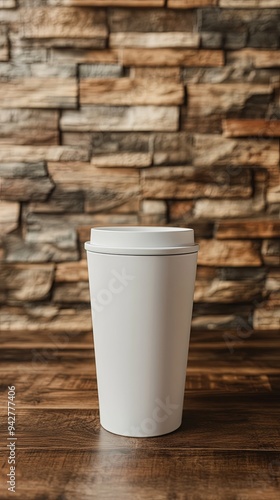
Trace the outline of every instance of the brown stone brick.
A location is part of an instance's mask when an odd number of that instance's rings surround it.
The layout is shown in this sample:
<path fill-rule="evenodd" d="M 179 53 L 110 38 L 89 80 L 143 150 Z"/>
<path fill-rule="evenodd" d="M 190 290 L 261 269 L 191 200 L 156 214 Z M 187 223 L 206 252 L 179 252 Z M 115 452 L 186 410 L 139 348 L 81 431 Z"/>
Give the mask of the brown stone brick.
<path fill-rule="evenodd" d="M 179 12 L 165 9 L 130 9 L 110 9 L 108 14 L 109 18 L 109 27 L 111 33 L 120 32 L 172 32 L 176 31 L 181 32 L 191 32 L 195 31 L 196 23 L 196 15 L 192 10 Z"/>
<path fill-rule="evenodd" d="M 24 38 L 38 39 L 59 38 L 96 38 L 94 37 L 106 38 L 108 32 L 106 22 L 106 15 L 104 10 L 93 10 L 71 7 L 39 7 L 35 8 L 27 8 L 20 11 L 21 20 Z"/>
<path fill-rule="evenodd" d="M 59 303 L 63 304 L 68 303 L 90 303 L 89 288 L 88 282 L 82 281 L 78 281 L 73 283 L 60 283 L 55 286 L 53 294 L 53 303 Z"/>
<path fill-rule="evenodd" d="M 121 132 L 125 131 L 129 132 L 134 131 L 176 131 L 178 128 L 179 112 L 178 107 L 172 106 L 133 106 L 129 107 L 113 106 L 92 106 L 88 107 L 83 107 L 77 112 L 63 111 L 60 124 L 62 131 L 81 131 L 85 132 L 90 131 L 104 132 L 117 131 Z"/>
<path fill-rule="evenodd" d="M 122 78 L 117 79 L 109 78 L 105 79 L 84 79 L 80 81 L 80 99 L 81 105 L 93 104 L 106 105 L 171 105 L 182 104 L 184 96 L 183 86 L 179 84 L 168 81 L 158 80 L 160 81 L 153 80 Z"/>
<path fill-rule="evenodd" d="M 154 139 L 154 156 L 153 160 L 155 165 L 171 165 L 190 164 L 192 160 L 192 137 L 188 133 L 184 132 L 177 132 L 173 133 L 164 132 L 160 133 L 156 133 Z"/>
<path fill-rule="evenodd" d="M 227 240 L 203 239 L 205 240 L 199 240 L 198 265 L 220 267 L 224 266 L 227 267 L 256 267 L 261 266 L 262 263 L 258 246 L 254 243 L 250 241 L 244 241 L 232 240 L 228 242 Z"/>
<path fill-rule="evenodd" d="M 168 0 L 168 7 L 173 8 L 183 9 L 186 8 L 196 8 L 209 6 L 213 6 L 217 5 L 218 1 L 219 0 Z"/>
<path fill-rule="evenodd" d="M 248 31 L 256 32 L 259 31 L 277 31 L 279 19 L 279 11 L 276 9 L 240 9 L 236 8 L 228 9 L 221 9 L 205 8 L 200 10 L 200 27 L 201 31 L 215 31 L 227 33 L 230 32 L 238 32 L 240 33 Z M 262 30 L 259 29 L 260 25 L 262 26 Z"/>
<path fill-rule="evenodd" d="M 188 114 L 191 116 L 206 116 L 214 114 L 218 115 L 230 112 L 237 112 L 243 109 L 247 100 L 256 95 L 271 95 L 273 91 L 273 86 L 242 83 L 243 84 L 234 83 L 232 84 L 229 83 L 225 84 L 187 84 L 188 108 Z"/>
<path fill-rule="evenodd" d="M 173 167 L 154 167 L 146 169 L 141 172 L 142 181 L 143 197 L 147 198 L 164 199 L 190 199 L 203 197 L 210 198 L 219 198 L 226 195 L 228 198 L 243 197 L 247 197 L 251 195 L 250 176 L 244 171 L 242 177 L 234 178 L 228 178 L 225 174 L 224 169 L 215 168 L 214 170 L 206 169 L 200 169 L 188 166 L 175 166 Z"/>
<path fill-rule="evenodd" d="M 133 78 L 140 79 L 161 80 L 170 80 L 179 84 L 181 79 L 180 76 L 180 67 L 143 67 L 132 67 L 130 70 L 130 77 Z"/>
<path fill-rule="evenodd" d="M 237 220 L 237 219 L 221 221 L 217 223 L 217 227 L 216 236 L 219 239 L 232 239 L 237 238 L 242 239 L 246 239 L 253 238 L 251 239 L 262 238 L 280 238 L 280 219 L 269 219 L 263 218 L 261 219 L 243 219 Z"/>
<path fill-rule="evenodd" d="M 0 279 L 2 292 L 5 293 L 7 302 L 13 302 L 36 301 L 48 298 L 53 283 L 54 275 L 54 264 L 4 264 L 0 270 Z"/>
<path fill-rule="evenodd" d="M 245 9 L 250 8 L 254 8 L 258 9 L 263 8 L 275 8 L 279 7 L 279 0 L 219 0 L 219 6 L 222 8 L 243 8 Z"/>
<path fill-rule="evenodd" d="M 77 83 L 75 79 L 65 78 L 26 78 L 22 79 L 18 79 L 5 83 L 1 83 L 0 108 L 73 108 L 77 107 Z"/>
<path fill-rule="evenodd" d="M 254 120 L 250 119 L 228 119 L 223 121 L 223 132 L 225 137 L 236 137 L 257 136 L 261 138 L 264 137 L 280 137 L 280 120 L 270 120 L 258 119 Z"/>
<path fill-rule="evenodd" d="M 208 68 L 186 67 L 182 68 L 181 72 L 182 80 L 185 84 L 212 83 L 212 84 L 225 83 L 246 83 L 269 84 L 273 85 L 274 83 L 279 81 L 279 72 L 277 68 L 257 69 L 250 64 L 249 65 L 240 63 L 236 60 L 231 63 L 227 63 L 227 65 L 222 67 Z"/>
<path fill-rule="evenodd" d="M 86 78 L 120 78 L 123 73 L 123 69 L 120 65 L 116 64 L 92 63 L 93 64 L 87 63 L 89 64 L 79 64 L 79 76 L 81 79 Z"/>
<path fill-rule="evenodd" d="M 47 164 L 49 172 L 56 186 L 65 191 L 75 192 L 81 190 L 86 193 L 86 198 L 90 203 L 90 211 L 88 206 L 87 211 L 92 213 L 100 211 L 110 210 L 123 204 L 138 196 L 140 192 L 139 173 L 136 169 L 130 168 L 99 168 L 87 163 L 74 163 L 70 162 L 64 163 L 55 163 L 51 162 Z"/>
<path fill-rule="evenodd" d="M 49 0 L 50 5 L 66 5 L 96 7 L 144 7 L 164 7 L 164 0 Z"/>
<path fill-rule="evenodd" d="M 141 209 L 139 215 L 139 221 L 140 225 L 165 225 L 167 222 L 167 205 L 165 201 L 161 200 L 143 200 L 141 205 Z"/>
<path fill-rule="evenodd" d="M 151 166 L 152 162 L 152 154 L 148 153 L 134 152 L 120 152 L 122 153 L 101 154 L 94 156 L 91 160 L 91 164 L 95 167 L 131 167 L 136 167 L 140 168 L 147 167 Z"/>
<path fill-rule="evenodd" d="M 194 136 L 194 164 L 199 166 L 223 165 L 232 167 L 241 165 L 252 166 L 263 166 L 269 168 L 278 168 L 279 160 L 279 145 L 277 141 L 262 139 L 231 139 L 222 137 L 218 135 L 204 135 L 198 134 Z"/>
<path fill-rule="evenodd" d="M 58 128 L 58 112 L 54 111 L 29 109 L 0 109 L 0 144 L 35 145 L 42 145 L 46 144 L 53 145 L 57 145 L 59 133 Z"/>
<path fill-rule="evenodd" d="M 20 201 L 41 200 L 45 200 L 53 188 L 53 184 L 50 179 L 46 177 L 30 178 L 27 177 L 23 178 L 0 178 L 1 190 L 1 196 L 3 200 Z"/>
<path fill-rule="evenodd" d="M 5 308 L 5 311 L 1 312 L 1 317 L 0 330 L 9 331 L 20 331 L 24 332 L 29 331 L 35 332 L 42 331 L 50 332 L 75 333 L 86 332 L 91 331 L 92 325 L 91 314 L 89 308 L 77 310 L 77 308 L 64 308 L 60 310 L 58 306 L 52 305 L 41 305 L 41 304 L 36 307 L 34 305 L 24 307 L 26 308 L 13 307 Z"/>
<path fill-rule="evenodd" d="M 169 202 L 169 217 L 170 221 L 175 223 L 184 222 L 184 221 L 187 223 L 189 219 L 192 212 L 193 206 L 194 205 L 193 201 L 178 200 L 173 200 Z"/>
<path fill-rule="evenodd" d="M 0 8 L 5 9 L 12 9 L 16 8 L 17 4 L 16 6 L 16 0 L 0 0 Z"/>
<path fill-rule="evenodd" d="M 280 322 L 280 308 L 275 306 L 275 304 L 268 302 L 262 304 L 255 309 L 253 316 L 253 328 L 256 330 L 263 330 L 267 331 L 274 330 L 279 332 Z"/>
<path fill-rule="evenodd" d="M 237 64 L 242 67 L 246 66 L 248 68 L 270 68 L 279 67 L 280 63 L 280 51 L 274 50 L 258 50 L 249 48 L 239 51 L 233 51 L 227 53 L 227 64 Z"/>
<path fill-rule="evenodd" d="M 174 47 L 183 48 L 185 47 L 190 48 L 199 48 L 200 37 L 199 33 L 181 32 L 172 32 L 144 33 L 122 32 L 120 33 L 111 33 L 109 40 L 109 46 L 113 48 L 122 47 L 157 48 L 170 48 Z"/>
<path fill-rule="evenodd" d="M 198 66 L 207 67 L 215 66 L 223 66 L 224 60 L 223 52 L 218 50 L 207 50 L 177 49 L 142 49 L 141 51 L 134 49 L 124 48 L 121 53 L 122 61 L 125 66 Z"/>
<path fill-rule="evenodd" d="M 225 114 L 210 114 L 207 116 L 197 116 L 193 114 L 189 114 L 189 110 L 188 106 L 183 106 L 185 107 L 181 107 L 181 126 L 183 130 L 189 133 L 202 134 L 220 134 L 222 131 L 222 119 Z"/>
<path fill-rule="evenodd" d="M 118 55 L 118 51 L 114 50 L 98 50 L 67 48 L 53 48 L 50 55 L 52 63 L 91 63 L 114 64 L 118 63 L 119 59 Z"/>
<path fill-rule="evenodd" d="M 8 43 L 7 32 L 5 28 L 0 26 L 0 61 L 7 61 L 9 58 L 9 52 Z"/>
<path fill-rule="evenodd" d="M 16 229 L 18 227 L 20 211 L 20 204 L 16 202 L 4 201 L 0 199 L 0 238 Z"/>
<path fill-rule="evenodd" d="M 249 302 L 260 297 L 263 288 L 263 284 L 254 280 L 235 281 L 231 280 L 226 281 L 222 281 L 217 278 L 209 280 L 197 280 L 195 288 L 194 299 L 195 302 L 217 303 L 244 303 Z"/>
<path fill-rule="evenodd" d="M 88 281 L 88 268 L 86 260 L 81 260 L 77 262 L 67 263 L 59 263 L 56 265 L 55 276 L 55 281 L 60 283 L 65 282 Z"/>
<path fill-rule="evenodd" d="M 29 146 L 1 145 L 0 152 L 0 162 L 29 162 L 52 161 L 87 161 L 89 158 L 89 151 L 77 147 L 65 146 Z"/>

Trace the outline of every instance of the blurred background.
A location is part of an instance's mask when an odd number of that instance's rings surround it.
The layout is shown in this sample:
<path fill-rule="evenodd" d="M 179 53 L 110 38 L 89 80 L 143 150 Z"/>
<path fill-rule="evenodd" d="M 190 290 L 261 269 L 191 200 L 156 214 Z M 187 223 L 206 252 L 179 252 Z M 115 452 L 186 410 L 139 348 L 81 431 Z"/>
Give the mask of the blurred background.
<path fill-rule="evenodd" d="M 280 15 L 279 0 L 262 1 L 252 0 L 0 0 L 0 263 L 1 330 L 17 330 L 87 332 L 91 329 L 86 257 L 83 247 L 93 225 L 169 225 L 193 228 L 200 247 L 193 319 L 193 329 L 235 329 L 249 335 L 252 330 L 278 330 L 280 323 L 279 263 L 280 233 L 279 145 L 280 129 L 279 27 Z"/>

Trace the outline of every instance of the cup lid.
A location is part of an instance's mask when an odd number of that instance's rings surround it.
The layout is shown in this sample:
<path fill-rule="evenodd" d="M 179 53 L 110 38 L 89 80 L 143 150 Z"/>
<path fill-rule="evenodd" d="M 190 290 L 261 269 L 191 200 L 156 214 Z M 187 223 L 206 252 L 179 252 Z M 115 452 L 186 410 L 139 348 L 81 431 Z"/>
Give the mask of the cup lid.
<path fill-rule="evenodd" d="M 97 227 L 91 229 L 91 240 L 85 243 L 85 249 L 90 252 L 101 253 L 136 255 L 158 255 L 179 254 L 194 253 L 198 251 L 198 246 L 194 241 L 194 231 L 190 228 L 186 228 L 159 226 L 116 226 L 114 227 Z"/>

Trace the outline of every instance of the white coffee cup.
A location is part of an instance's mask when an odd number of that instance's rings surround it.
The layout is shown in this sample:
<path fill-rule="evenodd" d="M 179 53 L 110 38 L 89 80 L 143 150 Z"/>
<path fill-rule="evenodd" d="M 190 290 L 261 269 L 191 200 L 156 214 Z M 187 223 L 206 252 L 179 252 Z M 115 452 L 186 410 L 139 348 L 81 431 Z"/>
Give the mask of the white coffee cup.
<path fill-rule="evenodd" d="M 198 246 L 194 242 L 194 230 L 187 228 L 163 227 L 101 227 L 91 229 L 91 241 L 84 243 L 87 253 L 95 351 L 100 417 L 102 427 L 115 434 L 137 437 L 145 437 L 161 435 L 174 431 L 181 425 L 189 341 Z"/>

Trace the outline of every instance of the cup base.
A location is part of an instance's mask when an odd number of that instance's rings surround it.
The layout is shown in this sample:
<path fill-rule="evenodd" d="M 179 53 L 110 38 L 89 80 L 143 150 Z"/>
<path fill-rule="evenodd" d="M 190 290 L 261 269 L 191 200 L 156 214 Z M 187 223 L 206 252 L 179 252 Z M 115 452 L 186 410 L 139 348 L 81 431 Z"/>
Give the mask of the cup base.
<path fill-rule="evenodd" d="M 170 434 L 176 431 L 181 427 L 182 423 L 181 421 L 180 424 L 168 430 L 162 431 L 156 431 L 150 434 L 145 434 L 140 431 L 141 432 L 136 432 L 130 431 L 132 432 L 126 431 L 121 432 L 119 431 L 115 431 L 111 429 L 106 428 L 101 422 L 101 428 L 108 432 L 115 435 L 120 436 L 132 438 L 148 438 L 159 437 L 165 435 Z"/>

